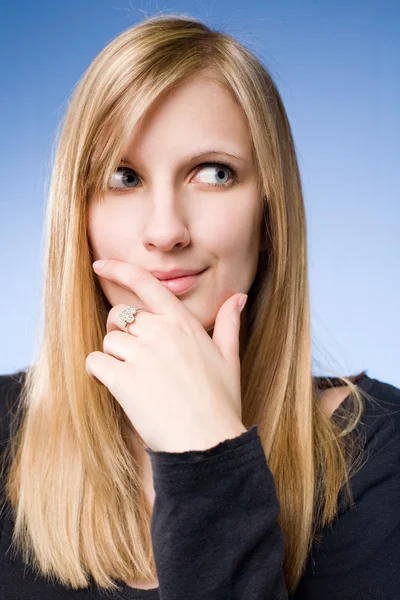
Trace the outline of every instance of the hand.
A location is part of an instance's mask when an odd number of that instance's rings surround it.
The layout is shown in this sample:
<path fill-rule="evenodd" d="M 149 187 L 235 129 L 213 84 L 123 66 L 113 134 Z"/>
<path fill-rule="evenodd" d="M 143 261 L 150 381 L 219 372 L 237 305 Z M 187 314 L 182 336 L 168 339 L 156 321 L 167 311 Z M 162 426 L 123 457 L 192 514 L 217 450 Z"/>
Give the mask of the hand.
<path fill-rule="evenodd" d="M 107 321 L 107 332 L 103 342 L 103 352 L 95 351 L 86 356 L 86 370 L 91 378 L 95 377 L 107 387 L 120 404 L 144 443 L 154 451 L 179 452 L 208 449 L 227 439 L 233 438 L 247 430 L 241 422 L 241 403 L 239 341 L 240 315 L 237 304 L 244 294 L 235 294 L 225 301 L 217 314 L 212 339 L 196 317 L 172 292 L 147 270 L 139 266 L 109 259 L 97 274 L 132 291 L 141 299 L 146 310 L 136 314 L 134 322 L 128 325 L 128 333 L 119 322 L 118 317 L 125 304 L 118 304 L 110 310 Z"/>

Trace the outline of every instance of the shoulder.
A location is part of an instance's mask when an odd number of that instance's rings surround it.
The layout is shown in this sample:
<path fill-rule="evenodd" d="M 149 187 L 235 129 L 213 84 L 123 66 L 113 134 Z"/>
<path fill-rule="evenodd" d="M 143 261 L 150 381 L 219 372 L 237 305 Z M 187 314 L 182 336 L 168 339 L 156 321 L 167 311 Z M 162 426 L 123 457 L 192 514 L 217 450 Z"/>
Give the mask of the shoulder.
<path fill-rule="evenodd" d="M 5 475 L 9 467 L 10 456 L 7 450 L 10 439 L 15 429 L 10 426 L 15 422 L 20 423 L 19 399 L 26 373 L 25 371 L 19 371 L 13 373 L 0 375 L 0 496 L 3 500 Z"/>
<path fill-rule="evenodd" d="M 364 410 L 361 418 L 360 425 L 364 429 L 366 442 L 369 446 L 374 441 L 381 440 L 381 444 L 377 444 L 377 449 L 383 447 L 382 444 L 391 443 L 399 439 L 400 433 L 400 389 L 392 384 L 365 375 L 358 383 L 364 399 Z"/>
<path fill-rule="evenodd" d="M 377 433 L 381 434 L 385 431 L 394 435 L 399 435 L 400 419 L 400 389 L 392 384 L 368 376 L 365 372 L 356 382 L 363 399 L 363 409 L 357 432 L 364 430 L 366 443 L 370 442 Z M 320 391 L 320 399 L 329 415 L 336 419 L 346 418 L 347 411 L 351 405 L 350 390 L 349 386 L 335 386 Z"/>
<path fill-rule="evenodd" d="M 0 375 L 0 452 L 3 450 L 8 440 L 11 420 L 16 414 L 18 406 L 18 402 L 26 374 L 26 371 L 22 370 L 13 373 Z"/>
<path fill-rule="evenodd" d="M 2 401 L 6 395 L 8 397 L 12 397 L 19 393 L 22 387 L 26 374 L 26 370 L 21 370 L 13 373 L 7 374 L 0 374 L 0 400 Z"/>
<path fill-rule="evenodd" d="M 4 417 L 9 410 L 9 409 L 14 407 L 17 400 L 22 389 L 26 374 L 26 371 L 22 370 L 9 374 L 4 374 L 0 375 L 0 419 Z"/>
<path fill-rule="evenodd" d="M 371 506 L 386 505 L 391 502 L 396 504 L 396 499 L 400 493 L 400 389 L 389 383 L 364 375 L 358 383 L 363 397 L 364 409 L 360 420 L 357 426 L 350 435 L 359 450 L 358 457 L 351 475 L 353 497 L 355 502 L 374 498 Z M 349 402 L 349 398 L 345 398 L 344 407 Z"/>
<path fill-rule="evenodd" d="M 360 451 L 356 469 L 350 476 L 351 499 L 341 491 L 338 501 L 338 514 L 330 524 L 318 529 L 303 576 L 295 595 L 296 600 L 316 598 L 379 598 L 390 600 L 397 598 L 400 582 L 400 556 L 398 550 L 400 543 L 400 389 L 389 383 L 365 375 L 356 382 L 362 394 L 364 409 L 357 425 L 345 439 L 351 437 Z M 348 395 L 334 413 L 334 419 L 346 419 L 353 406 L 352 398 Z"/>

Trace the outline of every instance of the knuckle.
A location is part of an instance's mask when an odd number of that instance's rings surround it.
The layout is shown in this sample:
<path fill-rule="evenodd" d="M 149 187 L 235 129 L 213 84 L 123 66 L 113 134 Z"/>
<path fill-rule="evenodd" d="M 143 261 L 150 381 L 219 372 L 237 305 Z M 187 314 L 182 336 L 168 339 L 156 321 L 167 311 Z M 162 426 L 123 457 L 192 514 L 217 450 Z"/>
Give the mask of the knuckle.
<path fill-rule="evenodd" d="M 162 327 L 167 333 L 171 332 L 179 326 L 179 322 L 174 315 L 170 314 L 165 314 L 162 319 L 160 319 L 159 327 Z"/>
<path fill-rule="evenodd" d="M 97 355 L 97 351 L 94 351 L 87 355 L 85 362 L 85 366 L 87 373 L 90 369 L 91 365 L 93 365 L 95 361 L 95 356 Z"/>
<path fill-rule="evenodd" d="M 166 315 L 166 326 L 169 331 L 173 332 L 174 330 L 178 330 L 182 331 L 186 334 L 191 335 L 195 332 L 195 328 L 194 324 L 191 319 L 182 318 L 182 316 L 174 315 L 175 314 Z"/>
<path fill-rule="evenodd" d="M 162 326 L 162 320 L 159 318 L 154 318 L 148 321 L 146 326 L 145 335 L 136 339 L 137 343 L 149 341 L 158 340 L 160 337 L 160 329 Z"/>
<path fill-rule="evenodd" d="M 111 343 L 113 337 L 118 333 L 116 330 L 111 330 L 113 331 L 110 331 L 104 336 L 103 341 L 103 352 L 108 348 L 110 347 L 110 341 Z"/>

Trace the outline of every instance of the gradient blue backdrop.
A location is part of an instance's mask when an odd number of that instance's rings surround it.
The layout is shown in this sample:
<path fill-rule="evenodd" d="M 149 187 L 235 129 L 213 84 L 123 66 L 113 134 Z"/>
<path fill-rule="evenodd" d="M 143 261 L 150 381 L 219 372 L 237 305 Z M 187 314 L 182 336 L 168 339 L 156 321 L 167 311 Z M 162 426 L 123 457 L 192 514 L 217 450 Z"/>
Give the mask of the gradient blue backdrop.
<path fill-rule="evenodd" d="M 307 215 L 314 365 L 314 374 L 329 374 L 331 368 L 348 375 L 366 369 L 369 375 L 400 387 L 399 175 L 399 112 L 400 2 L 380 0 L 349 0 L 235 1 L 147 3 L 124 0 L 23 1 L 15 2 L 3 2 L 0 31 L 2 88 L 1 100 L 1 155 L 0 246 L 1 266 L 0 322 L 1 328 L 0 373 L 9 373 L 31 364 L 40 309 L 45 190 L 55 130 L 75 85 L 97 53 L 121 31 L 155 12 L 190 14 L 235 36 L 261 59 L 278 85 L 292 126 L 303 181 Z"/>

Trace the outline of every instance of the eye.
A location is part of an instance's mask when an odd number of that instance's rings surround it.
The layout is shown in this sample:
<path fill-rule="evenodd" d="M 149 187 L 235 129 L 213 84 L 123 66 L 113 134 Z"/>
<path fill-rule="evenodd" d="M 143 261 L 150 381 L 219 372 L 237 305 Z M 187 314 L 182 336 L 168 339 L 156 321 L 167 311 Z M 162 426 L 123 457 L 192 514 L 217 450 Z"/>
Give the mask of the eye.
<path fill-rule="evenodd" d="M 208 170 L 208 175 L 205 182 L 209 185 L 214 186 L 222 186 L 227 187 L 233 185 L 237 180 L 237 171 L 233 166 L 222 163 L 203 163 L 200 168 L 198 172 L 199 173 L 203 171 L 207 172 Z M 225 179 L 225 181 L 220 181 L 216 183 L 212 182 L 213 174 L 213 170 L 216 171 L 217 178 Z M 225 175 L 224 177 L 224 172 L 228 173 L 227 180 Z"/>
<path fill-rule="evenodd" d="M 136 187 L 134 184 L 135 179 L 137 176 L 135 172 L 131 169 L 127 167 L 119 167 L 111 176 L 111 184 L 109 185 L 109 189 L 116 190 L 122 190 Z M 128 187 L 124 187 L 126 183 Z"/>
<path fill-rule="evenodd" d="M 197 175 L 204 170 L 207 174 L 205 183 L 210 186 L 219 187 L 229 187 L 235 184 L 238 179 L 238 174 L 236 168 L 231 165 L 223 163 L 209 163 L 202 163 L 196 174 Z M 123 191 L 136 188 L 135 179 L 140 180 L 134 170 L 128 167 L 120 166 L 112 175 L 109 187 L 110 190 Z M 224 181 L 220 181 L 216 183 L 212 181 L 213 177 L 213 169 L 218 178 L 224 179 Z M 224 172 L 229 174 L 224 176 Z"/>

